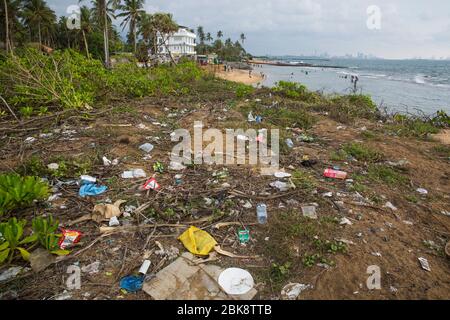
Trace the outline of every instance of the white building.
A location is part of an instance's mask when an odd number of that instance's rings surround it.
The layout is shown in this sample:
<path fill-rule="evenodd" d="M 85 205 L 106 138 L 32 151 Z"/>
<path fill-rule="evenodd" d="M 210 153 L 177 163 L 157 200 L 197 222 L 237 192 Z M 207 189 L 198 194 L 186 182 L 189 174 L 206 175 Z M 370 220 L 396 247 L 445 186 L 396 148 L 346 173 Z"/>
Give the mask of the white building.
<path fill-rule="evenodd" d="M 180 26 L 178 31 L 174 33 L 162 35 L 158 36 L 159 52 L 160 54 L 169 55 L 168 48 L 173 56 L 191 56 L 196 55 L 196 34 L 192 32 L 186 27 Z"/>

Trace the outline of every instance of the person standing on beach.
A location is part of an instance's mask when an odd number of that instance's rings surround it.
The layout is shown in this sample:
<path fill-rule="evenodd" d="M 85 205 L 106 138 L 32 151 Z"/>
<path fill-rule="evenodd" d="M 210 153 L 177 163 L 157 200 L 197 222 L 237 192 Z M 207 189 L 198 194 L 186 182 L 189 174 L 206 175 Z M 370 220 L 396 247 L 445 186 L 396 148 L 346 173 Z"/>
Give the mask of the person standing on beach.
<path fill-rule="evenodd" d="M 252 78 L 252 71 L 250 68 L 249 73 L 249 78 Z"/>

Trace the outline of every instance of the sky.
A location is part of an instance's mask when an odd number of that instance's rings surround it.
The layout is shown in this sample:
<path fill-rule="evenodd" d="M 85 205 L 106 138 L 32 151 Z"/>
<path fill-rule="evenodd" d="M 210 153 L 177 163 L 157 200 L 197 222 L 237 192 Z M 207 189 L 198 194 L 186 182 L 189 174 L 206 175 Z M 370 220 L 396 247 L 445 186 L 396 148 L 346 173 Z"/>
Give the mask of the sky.
<path fill-rule="evenodd" d="M 172 13 L 176 22 L 194 29 L 200 25 L 215 37 L 218 30 L 223 31 L 224 37 L 238 40 L 241 33 L 246 35 L 244 46 L 248 52 L 254 55 L 309 55 L 327 53 L 332 56 L 339 56 L 361 52 L 379 57 L 396 59 L 407 58 L 450 58 L 450 0 L 214 0 L 145 0 L 145 10 L 150 13 L 161 12 Z M 79 0 L 46 0 L 58 15 L 66 15 L 66 10 L 69 5 L 76 5 Z M 376 6 L 375 11 L 367 9 L 371 6 Z M 91 1 L 85 0 L 86 5 Z"/>

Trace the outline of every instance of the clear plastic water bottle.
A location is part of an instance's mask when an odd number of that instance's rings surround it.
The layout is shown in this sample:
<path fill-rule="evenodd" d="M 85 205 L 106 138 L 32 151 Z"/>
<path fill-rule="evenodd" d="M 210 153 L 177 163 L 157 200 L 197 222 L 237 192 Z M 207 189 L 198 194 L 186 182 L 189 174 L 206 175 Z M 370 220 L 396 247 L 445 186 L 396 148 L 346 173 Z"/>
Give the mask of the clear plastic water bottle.
<path fill-rule="evenodd" d="M 286 144 L 288 147 L 288 148 L 292 149 L 294 147 L 294 143 L 293 143 L 292 139 L 289 138 L 285 140 Z"/>
<path fill-rule="evenodd" d="M 261 203 L 256 206 L 257 215 L 257 219 L 259 224 L 266 224 L 267 222 L 267 208 L 266 204 L 262 203 Z"/>

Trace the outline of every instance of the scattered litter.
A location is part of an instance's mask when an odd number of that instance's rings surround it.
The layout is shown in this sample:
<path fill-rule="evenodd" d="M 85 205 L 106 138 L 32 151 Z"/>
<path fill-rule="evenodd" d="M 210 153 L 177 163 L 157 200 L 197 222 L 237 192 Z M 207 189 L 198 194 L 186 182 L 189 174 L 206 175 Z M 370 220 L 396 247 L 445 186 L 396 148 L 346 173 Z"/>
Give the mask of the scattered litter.
<path fill-rule="evenodd" d="M 55 300 L 68 300 L 72 298 L 72 294 L 71 294 L 66 290 L 64 290 L 64 292 L 60 294 L 55 296 L 54 299 Z"/>
<path fill-rule="evenodd" d="M 81 182 L 84 183 L 96 183 L 97 181 L 98 180 L 94 177 L 87 175 L 81 175 L 80 178 Z"/>
<path fill-rule="evenodd" d="M 243 206 L 243 207 L 247 209 L 251 209 L 253 207 L 251 202 L 250 201 L 246 201 Z"/>
<path fill-rule="evenodd" d="M 277 178 L 283 179 L 284 178 L 288 178 L 292 176 L 291 174 L 284 172 L 275 172 L 274 175 Z"/>
<path fill-rule="evenodd" d="M 223 270 L 220 266 L 210 264 L 200 265 L 195 264 L 195 257 L 191 254 L 187 252 L 157 273 L 153 279 L 144 283 L 143 290 L 155 300 L 233 300 L 252 300 L 258 292 L 253 288 L 246 295 L 233 296 L 228 296 L 218 284 L 218 279 Z"/>
<path fill-rule="evenodd" d="M 288 138 L 285 140 L 285 142 L 288 147 L 288 148 L 292 149 L 294 147 L 294 143 L 293 143 L 292 139 Z"/>
<path fill-rule="evenodd" d="M 146 190 L 157 190 L 161 187 L 160 186 L 156 180 L 155 178 L 151 178 L 143 185 L 143 189 Z"/>
<path fill-rule="evenodd" d="M 423 269 L 427 271 L 431 272 L 431 269 L 429 263 L 427 259 L 422 257 L 419 257 L 418 259 L 421 265 L 422 269 Z"/>
<path fill-rule="evenodd" d="M 103 193 L 108 189 L 107 186 L 99 186 L 92 183 L 87 183 L 89 184 L 84 184 L 80 187 L 79 194 L 82 197 L 91 196 L 95 196 L 99 195 Z"/>
<path fill-rule="evenodd" d="M 347 177 L 347 173 L 343 171 L 336 170 L 328 168 L 329 169 L 325 169 L 323 176 L 330 178 L 339 179 L 345 180 Z"/>
<path fill-rule="evenodd" d="M 382 257 L 382 254 L 379 252 L 372 252 L 371 254 L 374 256 L 378 257 Z"/>
<path fill-rule="evenodd" d="M 139 270 L 139 273 L 144 274 L 142 275 L 146 275 L 148 271 L 149 267 L 150 269 L 151 261 L 149 260 L 144 260 L 144 261 Z"/>
<path fill-rule="evenodd" d="M 119 161 L 118 159 L 110 160 L 105 156 L 102 158 L 104 166 L 114 166 L 118 165 Z"/>
<path fill-rule="evenodd" d="M 122 214 L 120 209 L 120 205 L 126 202 L 125 200 L 119 200 L 112 204 L 99 204 L 94 206 L 92 217 L 92 220 L 99 222 L 106 219 L 107 220 L 111 219 L 113 217 L 118 217 Z"/>
<path fill-rule="evenodd" d="M 270 186 L 273 188 L 275 188 L 282 192 L 288 191 L 290 187 L 290 185 L 284 182 L 278 181 L 270 183 Z"/>
<path fill-rule="evenodd" d="M 304 218 L 305 217 L 312 219 L 317 219 L 318 217 L 316 211 L 316 207 L 314 206 L 305 206 L 301 207 Z"/>
<path fill-rule="evenodd" d="M 178 240 L 180 240 L 186 248 L 193 254 L 203 256 L 207 256 L 209 253 L 217 244 L 216 240 L 207 232 L 193 226 L 192 226 L 183 233 L 183 234 L 179 236 Z"/>
<path fill-rule="evenodd" d="M 246 229 L 239 229 L 238 232 L 238 238 L 241 244 L 245 244 L 249 242 L 250 240 L 250 234 L 249 230 L 245 228 Z"/>
<path fill-rule="evenodd" d="M 250 111 L 248 115 L 248 122 L 256 122 L 256 119 L 253 115 L 251 111 Z"/>
<path fill-rule="evenodd" d="M 99 268 L 101 264 L 100 261 L 96 261 L 92 263 L 81 268 L 81 271 L 85 273 L 91 274 L 95 274 L 99 272 Z"/>
<path fill-rule="evenodd" d="M 389 289 L 391 293 L 397 293 L 398 291 L 398 289 L 392 286 L 390 286 L 390 289 Z"/>
<path fill-rule="evenodd" d="M 218 282 L 221 287 L 227 294 L 234 295 L 242 295 L 248 293 L 254 286 L 254 282 L 253 278 L 249 272 L 243 269 L 237 268 L 228 268 L 221 273 L 218 279 Z"/>
<path fill-rule="evenodd" d="M 25 139 L 24 142 L 28 144 L 31 144 L 35 142 L 36 140 L 37 139 L 33 137 L 29 137 Z"/>
<path fill-rule="evenodd" d="M 176 171 L 180 171 L 186 169 L 186 168 L 187 167 L 182 164 L 178 162 L 172 161 L 171 161 L 168 168 L 170 170 Z"/>
<path fill-rule="evenodd" d="M 333 192 L 327 192 L 325 193 L 324 194 L 323 192 L 322 197 L 329 197 L 329 198 L 333 197 Z"/>
<path fill-rule="evenodd" d="M 441 213 L 442 214 L 446 216 L 450 216 L 450 211 L 442 210 Z"/>
<path fill-rule="evenodd" d="M 340 224 L 341 225 L 351 225 L 353 224 L 348 218 L 344 217 L 342 219 L 341 217 Z"/>
<path fill-rule="evenodd" d="M 62 193 L 58 193 L 54 194 L 50 196 L 49 197 L 47 200 L 48 202 L 52 202 L 58 199 L 62 196 Z"/>
<path fill-rule="evenodd" d="M 418 188 L 416 191 L 421 194 L 423 195 L 427 195 L 428 194 L 428 190 L 422 188 Z"/>
<path fill-rule="evenodd" d="M 388 208 L 394 211 L 395 211 L 399 210 L 390 202 L 386 202 L 386 204 L 382 207 Z"/>
<path fill-rule="evenodd" d="M 411 225 L 410 226 L 414 225 L 414 223 L 410 221 L 404 220 L 403 219 L 403 223 L 407 225 Z"/>
<path fill-rule="evenodd" d="M 109 226 L 112 227 L 116 226 L 120 226 L 120 223 L 117 217 L 115 216 L 114 216 L 110 218 L 109 222 Z"/>
<path fill-rule="evenodd" d="M 143 169 L 133 169 L 135 170 L 128 171 L 124 171 L 121 176 L 122 178 L 127 179 L 139 178 L 143 178 L 148 177 Z"/>
<path fill-rule="evenodd" d="M 51 164 L 47 164 L 49 165 L 47 166 L 49 170 L 55 171 L 59 169 L 59 165 L 56 163 L 49 163 Z"/>
<path fill-rule="evenodd" d="M 266 224 L 267 222 L 267 208 L 266 204 L 262 203 L 261 203 L 256 206 L 257 216 L 257 220 L 259 224 Z"/>
<path fill-rule="evenodd" d="M 287 300 L 296 300 L 301 293 L 306 290 L 312 288 L 312 285 L 308 285 L 297 283 L 290 283 L 284 287 L 283 288 L 281 292 L 282 299 Z"/>
<path fill-rule="evenodd" d="M 126 276 L 121 279 L 120 282 L 120 288 L 125 290 L 128 292 L 136 292 L 141 290 L 143 286 L 144 279 L 143 275 L 136 276 L 134 275 L 129 275 L 131 276 Z"/>
<path fill-rule="evenodd" d="M 24 268 L 19 266 L 15 267 L 11 267 L 0 274 L 0 282 L 8 280 L 16 277 Z"/>
<path fill-rule="evenodd" d="M 71 230 L 63 229 L 62 227 L 62 236 L 60 240 L 59 241 L 59 247 L 64 250 L 65 249 L 72 246 L 80 241 L 82 234 L 81 232 L 75 230 Z"/>

